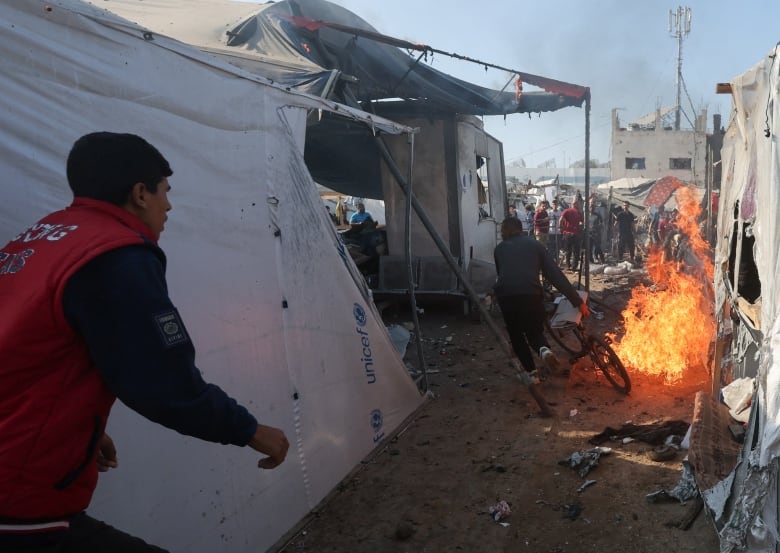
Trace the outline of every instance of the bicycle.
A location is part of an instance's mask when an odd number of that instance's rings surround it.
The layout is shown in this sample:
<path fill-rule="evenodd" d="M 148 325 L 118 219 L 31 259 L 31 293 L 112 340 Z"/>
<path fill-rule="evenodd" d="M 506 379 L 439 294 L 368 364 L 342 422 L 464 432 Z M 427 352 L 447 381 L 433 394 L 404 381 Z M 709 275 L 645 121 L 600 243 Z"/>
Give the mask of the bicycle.
<path fill-rule="evenodd" d="M 570 360 L 572 364 L 579 359 L 588 356 L 613 387 L 624 394 L 629 394 L 631 387 L 630 379 L 622 362 L 610 345 L 611 339 L 594 336 L 588 334 L 582 320 L 582 314 L 565 298 L 561 297 L 559 302 L 547 302 L 548 316 L 545 320 L 545 329 L 550 337 L 570 355 Z M 583 300 L 587 302 L 587 292 L 578 291 Z"/>

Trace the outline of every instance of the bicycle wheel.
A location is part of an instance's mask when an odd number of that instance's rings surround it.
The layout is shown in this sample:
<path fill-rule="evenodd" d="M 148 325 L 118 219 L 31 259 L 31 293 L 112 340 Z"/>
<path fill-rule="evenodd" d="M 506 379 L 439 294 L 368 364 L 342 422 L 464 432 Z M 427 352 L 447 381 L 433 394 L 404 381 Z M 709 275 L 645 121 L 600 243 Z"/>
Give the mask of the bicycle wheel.
<path fill-rule="evenodd" d="M 577 325 L 570 324 L 560 327 L 553 328 L 550 324 L 549 320 L 545 320 L 545 329 L 548 335 L 560 346 L 568 353 L 573 356 L 581 353 L 583 346 L 578 334 Z"/>
<path fill-rule="evenodd" d="M 590 336 L 588 339 L 589 343 L 590 355 L 593 361 L 603 373 L 606 378 L 616 389 L 625 394 L 628 394 L 631 388 L 631 383 L 626 370 L 622 362 L 614 351 L 606 341 L 600 338 Z"/>

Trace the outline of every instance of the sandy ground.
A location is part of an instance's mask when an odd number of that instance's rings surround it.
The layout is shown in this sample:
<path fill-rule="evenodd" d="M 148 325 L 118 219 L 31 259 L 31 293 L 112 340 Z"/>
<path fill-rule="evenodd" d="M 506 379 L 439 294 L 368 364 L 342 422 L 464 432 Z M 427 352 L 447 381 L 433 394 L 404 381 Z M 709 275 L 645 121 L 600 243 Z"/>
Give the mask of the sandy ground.
<path fill-rule="evenodd" d="M 683 388 L 670 388 L 631 372 L 633 388 L 629 396 L 618 393 L 594 370 L 576 365 L 567 376 L 556 376 L 543 383 L 543 392 L 556 414 L 550 418 L 541 417 L 537 406 L 520 382 L 488 325 L 465 318 L 456 306 L 426 306 L 421 322 L 432 397 L 400 433 L 358 468 L 309 519 L 304 529 L 291 539 L 282 551 L 315 553 L 394 552 L 519 552 L 560 553 L 631 551 L 641 553 L 718 551 L 718 537 L 704 510 L 686 530 L 676 527 L 694 507 L 695 501 L 648 502 L 647 494 L 673 488 L 681 479 L 684 450 L 670 460 L 656 463 L 647 454 L 655 447 L 645 442 L 614 440 L 601 445 L 611 448 L 584 477 L 562 461 L 594 447 L 588 440 L 608 427 L 619 428 L 624 424 L 655 425 L 672 420 L 691 421 L 695 392 L 708 386 L 705 382 Z M 623 277 L 597 280 L 594 276 L 590 288 L 602 302 L 603 320 L 588 319 L 588 327 L 594 334 L 619 329 L 619 314 L 635 282 Z M 498 522 L 489 512 L 503 501 L 512 511 Z M 402 311 L 387 310 L 384 315 L 387 323 L 409 320 Z M 413 363 L 417 353 L 411 344 L 406 359 Z"/>

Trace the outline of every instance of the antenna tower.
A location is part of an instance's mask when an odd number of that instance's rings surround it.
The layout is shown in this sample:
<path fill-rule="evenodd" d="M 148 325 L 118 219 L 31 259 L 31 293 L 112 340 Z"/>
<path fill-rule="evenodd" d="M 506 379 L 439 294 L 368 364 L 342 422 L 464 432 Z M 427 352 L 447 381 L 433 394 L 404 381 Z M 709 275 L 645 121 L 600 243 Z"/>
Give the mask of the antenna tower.
<path fill-rule="evenodd" d="M 690 33 L 692 12 L 690 7 L 678 7 L 676 11 L 669 10 L 669 21 L 668 28 L 670 35 L 676 39 L 678 44 L 677 63 L 676 88 L 675 121 L 675 130 L 680 130 L 681 100 L 682 70 L 682 47 L 683 39 Z"/>

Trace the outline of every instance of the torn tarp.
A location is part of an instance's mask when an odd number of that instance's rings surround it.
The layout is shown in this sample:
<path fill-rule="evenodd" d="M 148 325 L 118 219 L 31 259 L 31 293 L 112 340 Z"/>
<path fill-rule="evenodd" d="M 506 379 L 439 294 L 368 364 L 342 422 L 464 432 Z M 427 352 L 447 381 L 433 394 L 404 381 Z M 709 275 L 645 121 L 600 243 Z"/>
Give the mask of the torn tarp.
<path fill-rule="evenodd" d="M 666 500 L 676 499 L 681 503 L 698 496 L 699 492 L 696 483 L 693 470 L 691 466 L 686 460 L 682 462 L 683 469 L 682 474 L 680 479 L 673 489 L 669 490 L 662 489 L 647 495 L 646 497 L 649 502 L 656 502 Z"/>
<path fill-rule="evenodd" d="M 605 447 L 597 447 L 592 449 L 584 451 L 579 451 L 572 454 L 567 458 L 559 461 L 558 464 L 563 465 L 567 465 L 571 468 L 577 470 L 579 475 L 584 478 L 592 468 L 596 466 L 601 456 L 611 454 L 613 449 Z"/>

